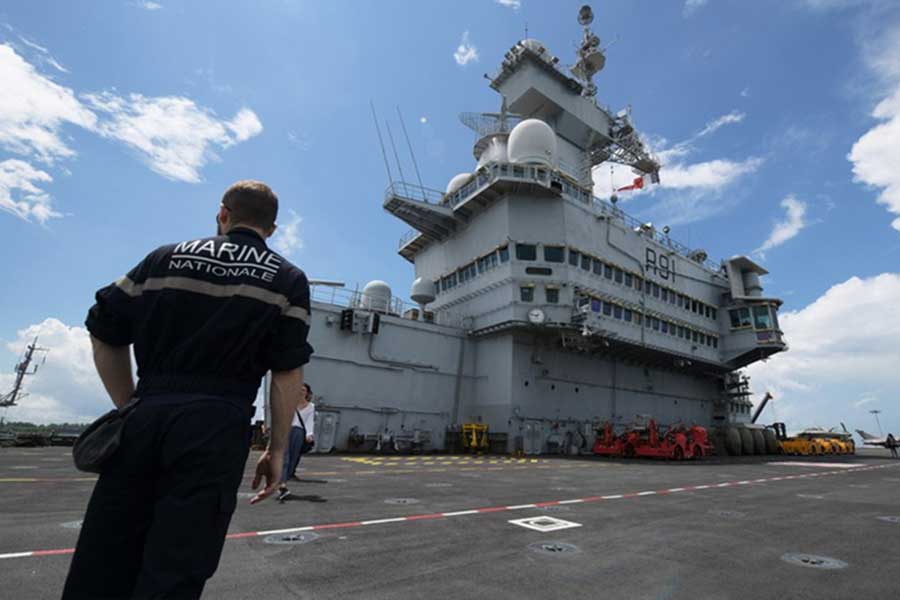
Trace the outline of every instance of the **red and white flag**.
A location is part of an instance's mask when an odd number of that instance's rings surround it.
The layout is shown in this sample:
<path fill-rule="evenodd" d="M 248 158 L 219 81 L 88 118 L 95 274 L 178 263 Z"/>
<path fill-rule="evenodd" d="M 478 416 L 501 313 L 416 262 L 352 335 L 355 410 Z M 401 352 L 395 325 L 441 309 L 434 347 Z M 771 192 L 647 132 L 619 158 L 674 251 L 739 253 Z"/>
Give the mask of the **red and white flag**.
<path fill-rule="evenodd" d="M 617 192 L 643 189 L 644 185 L 644 176 L 642 176 L 634 179 L 631 185 L 626 186 L 616 189 Z"/>

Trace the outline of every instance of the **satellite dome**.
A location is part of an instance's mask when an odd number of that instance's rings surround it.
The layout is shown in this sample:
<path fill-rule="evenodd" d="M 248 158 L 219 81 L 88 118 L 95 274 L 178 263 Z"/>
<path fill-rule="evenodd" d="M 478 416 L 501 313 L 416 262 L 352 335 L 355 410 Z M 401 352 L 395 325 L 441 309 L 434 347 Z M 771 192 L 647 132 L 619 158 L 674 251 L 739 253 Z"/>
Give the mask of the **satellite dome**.
<path fill-rule="evenodd" d="M 410 298 L 416 303 L 424 306 L 434 301 L 436 297 L 435 286 L 433 281 L 420 277 L 413 282 L 411 289 Z"/>
<path fill-rule="evenodd" d="M 391 289 L 386 282 L 379 280 L 375 280 L 370 282 L 363 288 L 361 304 L 362 308 L 385 313 L 389 312 L 392 295 Z"/>
<path fill-rule="evenodd" d="M 459 173 L 452 178 L 449 182 L 446 189 L 446 194 L 451 194 L 457 191 L 468 181 L 471 176 L 471 173 Z"/>
<path fill-rule="evenodd" d="M 480 168 L 486 164 L 492 162 L 509 162 L 508 155 L 508 140 L 509 134 L 501 132 L 488 135 L 480 139 L 475 147 L 474 153 L 478 162 L 476 167 Z"/>
<path fill-rule="evenodd" d="M 520 41 L 521 45 L 526 48 L 538 54 L 543 54 L 547 52 L 546 46 L 540 41 L 535 39 L 530 38 Z"/>
<path fill-rule="evenodd" d="M 557 140 L 554 132 L 549 125 L 539 119 L 527 119 L 515 126 L 509 136 L 508 151 L 510 163 L 527 163 L 540 164 L 551 167 L 555 165 L 557 150 Z"/>

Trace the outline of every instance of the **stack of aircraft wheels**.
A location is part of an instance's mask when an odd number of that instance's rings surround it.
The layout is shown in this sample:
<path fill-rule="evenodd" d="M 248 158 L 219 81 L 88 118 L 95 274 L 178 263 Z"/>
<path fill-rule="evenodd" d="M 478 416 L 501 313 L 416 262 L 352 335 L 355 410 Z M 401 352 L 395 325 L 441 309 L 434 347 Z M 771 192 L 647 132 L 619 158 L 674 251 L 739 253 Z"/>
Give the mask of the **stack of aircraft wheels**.
<path fill-rule="evenodd" d="M 611 423 L 607 423 L 599 432 L 593 448 L 593 454 L 600 456 L 645 457 L 661 458 L 675 460 L 700 459 L 713 453 L 713 447 L 709 440 L 706 429 L 696 425 L 689 427 L 679 424 L 672 425 L 664 433 L 660 434 L 657 424 L 651 419 L 646 427 L 632 427 L 619 435 L 615 434 Z"/>
<path fill-rule="evenodd" d="M 839 437 L 788 437 L 781 422 L 766 427 L 754 426 L 729 426 L 716 429 L 713 435 L 713 440 L 718 453 L 732 456 L 769 455 L 817 456 L 855 454 L 855 446 L 853 440 Z"/>

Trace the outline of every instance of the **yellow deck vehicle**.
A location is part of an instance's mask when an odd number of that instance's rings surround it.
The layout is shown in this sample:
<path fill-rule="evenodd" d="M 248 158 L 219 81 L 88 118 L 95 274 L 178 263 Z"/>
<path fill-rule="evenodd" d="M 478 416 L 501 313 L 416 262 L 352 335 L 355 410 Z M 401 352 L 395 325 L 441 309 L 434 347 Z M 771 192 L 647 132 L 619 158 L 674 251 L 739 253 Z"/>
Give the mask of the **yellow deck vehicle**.
<path fill-rule="evenodd" d="M 846 432 L 837 432 L 816 428 L 806 429 L 794 437 L 787 437 L 784 423 L 776 423 L 772 425 L 781 448 L 784 454 L 809 456 L 807 455 L 848 454 L 855 454 L 855 445 L 850 434 Z"/>

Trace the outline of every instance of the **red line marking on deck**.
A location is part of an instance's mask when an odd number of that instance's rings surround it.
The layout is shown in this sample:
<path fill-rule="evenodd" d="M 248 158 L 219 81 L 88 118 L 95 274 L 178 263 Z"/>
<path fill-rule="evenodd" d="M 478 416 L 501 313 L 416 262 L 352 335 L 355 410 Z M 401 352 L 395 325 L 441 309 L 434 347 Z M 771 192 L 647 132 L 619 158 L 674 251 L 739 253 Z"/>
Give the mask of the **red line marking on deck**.
<path fill-rule="evenodd" d="M 225 539 L 235 539 L 261 537 L 275 533 L 286 533 L 303 531 L 353 528 L 390 523 L 398 523 L 429 520 L 440 520 L 454 517 L 499 512 L 509 512 L 532 506 L 530 505 L 506 505 L 440 513 L 430 513 L 400 517 L 305 526 L 275 530 L 234 533 L 227 535 Z M 805 475 L 782 476 L 784 475 L 752 480 L 744 480 L 714 484 L 706 484 L 663 489 L 602 496 L 594 496 L 565 500 L 558 500 L 533 503 L 534 507 L 550 506 L 562 504 L 583 503 L 649 497 L 668 494 L 673 490 L 714 490 L 720 488 L 749 485 L 801 478 Z M 7 559 L 73 554 L 74 548 L 17 552 L 0 554 L 0 560 Z M 870 466 L 817 473 L 818 476 L 841 475 L 856 472 L 895 467 L 899 464 L 881 464 Z"/>

